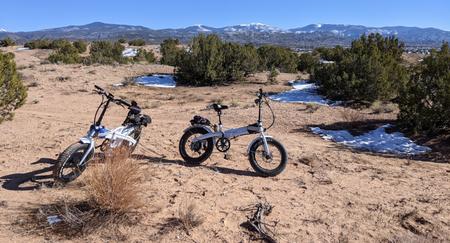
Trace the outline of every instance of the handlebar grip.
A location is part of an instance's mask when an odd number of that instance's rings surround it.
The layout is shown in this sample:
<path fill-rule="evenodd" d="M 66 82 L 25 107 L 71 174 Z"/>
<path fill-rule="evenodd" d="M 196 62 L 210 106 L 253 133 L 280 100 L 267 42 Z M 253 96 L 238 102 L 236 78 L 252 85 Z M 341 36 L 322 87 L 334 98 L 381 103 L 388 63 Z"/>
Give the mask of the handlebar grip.
<path fill-rule="evenodd" d="M 104 91 L 104 89 L 96 85 L 94 85 L 95 88 L 99 90 Z"/>

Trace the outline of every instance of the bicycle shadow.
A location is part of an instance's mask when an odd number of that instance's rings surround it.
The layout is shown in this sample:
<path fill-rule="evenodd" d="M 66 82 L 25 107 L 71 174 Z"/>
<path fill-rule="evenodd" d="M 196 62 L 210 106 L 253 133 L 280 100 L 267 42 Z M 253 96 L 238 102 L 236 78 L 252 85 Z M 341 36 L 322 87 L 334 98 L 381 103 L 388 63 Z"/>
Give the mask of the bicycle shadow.
<path fill-rule="evenodd" d="M 53 180 L 48 180 L 52 178 L 52 173 L 45 175 L 45 173 L 53 171 L 54 165 L 56 161 L 55 159 L 47 158 L 41 158 L 36 161 L 31 163 L 31 165 L 40 164 L 47 164 L 51 166 L 40 169 L 24 173 L 16 173 L 7 175 L 0 177 L 0 179 L 5 180 L 2 185 L 2 189 L 3 188 L 7 190 L 22 191 L 28 191 L 38 189 L 43 186 L 52 187 L 53 185 Z M 23 185 L 28 182 L 33 182 L 33 185 Z"/>
<path fill-rule="evenodd" d="M 251 171 L 235 169 L 212 165 L 202 165 L 204 164 L 196 165 L 188 164 L 182 160 L 178 159 L 172 160 L 174 159 L 167 159 L 163 157 L 155 157 L 144 155 L 138 154 L 130 156 L 134 159 L 139 160 L 149 161 L 147 162 L 154 163 L 170 164 L 181 165 L 187 167 L 196 167 L 205 168 L 209 170 L 211 170 L 217 173 L 225 174 L 229 174 L 241 176 L 260 177 L 264 177 L 259 174 L 255 172 Z"/>

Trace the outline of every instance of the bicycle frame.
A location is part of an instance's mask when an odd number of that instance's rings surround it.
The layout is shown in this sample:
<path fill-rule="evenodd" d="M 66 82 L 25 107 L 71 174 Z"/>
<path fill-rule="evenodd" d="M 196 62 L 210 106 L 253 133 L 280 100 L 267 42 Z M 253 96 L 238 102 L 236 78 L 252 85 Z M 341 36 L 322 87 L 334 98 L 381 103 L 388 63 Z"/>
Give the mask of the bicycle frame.
<path fill-rule="evenodd" d="M 136 145 L 137 141 L 129 135 L 135 130 L 135 126 L 132 125 L 128 126 L 120 126 L 112 130 L 108 130 L 101 126 L 92 126 L 85 137 L 80 138 L 80 142 L 84 144 L 89 144 L 89 148 L 83 156 L 79 163 L 79 166 L 83 166 L 85 164 L 87 156 L 93 151 L 95 151 L 95 138 L 97 137 L 112 141 L 111 142 L 110 145 L 111 148 L 115 148 L 121 145 L 124 140 L 129 142 L 132 145 Z M 104 134 L 100 133 L 106 131 L 104 130 L 108 131 Z"/>
<path fill-rule="evenodd" d="M 262 139 L 265 153 L 269 156 L 270 152 L 269 147 L 267 143 L 267 138 L 272 136 L 267 136 L 264 132 L 264 130 L 261 119 L 261 108 L 262 110 L 261 103 L 259 105 L 258 120 L 256 124 L 246 126 L 237 128 L 234 128 L 223 131 L 223 126 L 221 120 L 221 113 L 219 113 L 219 118 L 218 131 L 213 131 L 206 126 L 202 125 L 196 125 L 202 127 L 206 129 L 209 133 L 203 135 L 193 139 L 192 141 L 193 143 L 211 138 L 213 138 L 214 142 L 219 138 L 223 138 L 232 139 L 242 136 L 252 134 L 259 133 L 259 136 L 250 143 L 247 150 L 248 155 L 251 146 L 259 140 Z M 188 130 L 186 128 L 185 132 Z"/>
<path fill-rule="evenodd" d="M 138 142 L 129 135 L 134 131 L 135 127 L 134 125 L 120 126 L 112 130 L 109 130 L 102 126 L 102 121 L 107 109 L 108 109 L 110 102 L 109 98 L 104 104 L 103 109 L 97 121 L 94 120 L 94 123 L 90 127 L 89 131 L 84 137 L 80 138 L 80 143 L 89 144 L 89 147 L 83 156 L 77 166 L 83 166 L 86 162 L 88 155 L 93 151 L 95 151 L 95 138 L 97 137 L 111 141 L 110 147 L 113 148 L 120 146 L 123 140 L 127 141 L 131 144 L 134 145 Z M 98 109 L 102 106 L 103 102 L 102 102 Z"/>

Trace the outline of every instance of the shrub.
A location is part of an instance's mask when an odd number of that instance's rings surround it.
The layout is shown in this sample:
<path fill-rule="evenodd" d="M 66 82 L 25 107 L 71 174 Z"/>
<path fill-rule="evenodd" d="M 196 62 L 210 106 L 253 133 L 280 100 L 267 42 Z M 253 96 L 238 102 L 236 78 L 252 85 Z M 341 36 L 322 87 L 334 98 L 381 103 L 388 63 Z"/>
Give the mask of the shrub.
<path fill-rule="evenodd" d="M 79 53 L 83 53 L 86 52 L 87 48 L 87 43 L 85 41 L 79 40 L 73 42 L 73 46 L 77 49 Z"/>
<path fill-rule="evenodd" d="M 127 40 L 123 38 L 119 38 L 121 39 L 118 39 L 118 42 L 122 44 L 128 43 L 127 42 Z"/>
<path fill-rule="evenodd" d="M 253 46 L 248 44 L 246 45 L 241 45 L 233 43 L 223 43 L 221 48 L 224 56 L 224 60 L 223 67 L 226 74 L 225 79 L 229 81 L 239 81 L 248 75 L 257 71 L 258 63 L 258 57 L 256 48 Z"/>
<path fill-rule="evenodd" d="M 302 72 L 307 72 L 311 74 L 314 72 L 314 68 L 319 64 L 319 58 L 311 53 L 303 53 L 299 56 L 297 69 Z"/>
<path fill-rule="evenodd" d="M 345 50 L 340 47 L 335 48 L 327 54 L 329 59 L 335 62 L 331 64 L 321 64 L 316 67 L 311 78 L 316 81 L 320 88 L 321 93 L 332 99 L 341 100 L 365 101 L 372 102 L 376 100 L 384 101 L 391 100 L 398 97 L 400 89 L 408 79 L 407 70 L 402 64 L 403 43 L 399 43 L 398 39 L 394 37 L 384 38 L 379 34 L 372 34 L 368 36 L 363 35 L 359 40 L 352 41 L 351 48 Z"/>
<path fill-rule="evenodd" d="M 142 49 L 138 49 L 137 54 L 133 59 L 135 61 L 145 61 L 151 64 L 152 62 L 153 64 L 156 60 L 155 54 L 151 50 L 149 51 L 145 51 L 147 50 L 140 48 Z"/>
<path fill-rule="evenodd" d="M 288 48 L 273 46 L 266 45 L 258 48 L 257 52 L 259 56 L 260 64 L 260 70 L 269 70 L 273 67 L 278 69 L 282 72 L 288 72 L 292 73 L 296 72 L 298 59 L 297 54 L 292 51 Z"/>
<path fill-rule="evenodd" d="M 269 83 L 273 84 L 277 83 L 277 79 L 276 79 L 279 74 L 279 73 L 275 67 L 272 67 L 269 72 L 268 74 L 268 78 L 267 79 Z"/>
<path fill-rule="evenodd" d="M 124 51 L 124 47 L 118 42 L 100 41 L 95 41 L 91 43 L 90 52 L 90 56 L 84 59 L 83 62 L 88 65 L 95 63 L 105 64 L 122 63 L 127 63 L 129 59 L 122 56 L 122 52 Z"/>
<path fill-rule="evenodd" d="M 314 49 L 313 53 L 311 54 L 314 56 L 318 56 L 323 60 L 339 62 L 342 60 L 343 56 L 345 50 L 340 46 L 339 45 L 334 48 L 319 47 L 319 48 Z"/>
<path fill-rule="evenodd" d="M 9 37 L 4 38 L 6 39 L 0 40 L 0 47 L 4 47 L 13 46 L 16 44 L 14 40 L 13 40 Z"/>
<path fill-rule="evenodd" d="M 179 65 L 176 75 L 179 83 L 197 86 L 206 85 L 223 84 L 225 81 L 226 75 L 223 64 L 224 62 L 224 57 L 222 47 L 223 43 L 217 35 L 199 35 L 193 39 L 189 49 L 182 52 L 180 56 Z"/>
<path fill-rule="evenodd" d="M 136 40 L 132 40 L 128 42 L 129 45 L 134 46 L 144 46 L 146 43 L 144 39 L 134 39 Z"/>
<path fill-rule="evenodd" d="M 178 79 L 178 83 L 197 86 L 204 85 L 218 85 L 234 81 L 240 81 L 246 76 L 256 71 L 258 61 L 256 48 L 251 45 L 241 45 L 223 42 L 217 35 L 200 35 L 194 38 L 188 49 L 180 51 L 177 62 L 179 67 L 176 74 Z"/>
<path fill-rule="evenodd" d="M 13 115 L 12 111 L 18 108 L 24 104 L 27 95 L 26 88 L 23 84 L 16 70 L 16 65 L 14 59 L 14 55 L 10 53 L 0 53 L 0 123 L 6 119 L 11 119 Z"/>
<path fill-rule="evenodd" d="M 431 134 L 435 134 L 441 131 L 449 130 L 450 124 L 450 52 L 448 43 L 444 43 L 439 51 L 433 50 L 430 56 L 424 58 L 422 62 L 414 69 L 409 81 L 401 93 L 399 100 L 399 106 L 400 110 L 399 119 L 403 127 L 415 132 L 423 132 Z"/>
<path fill-rule="evenodd" d="M 53 49 L 55 50 L 60 49 L 64 47 L 66 47 L 70 45 L 72 45 L 70 41 L 63 39 L 59 39 L 51 41 L 49 45 L 49 49 Z"/>
<path fill-rule="evenodd" d="M 40 39 L 38 40 L 33 40 L 25 43 L 24 46 L 25 47 L 32 49 L 51 49 L 51 41 L 46 39 Z"/>
<path fill-rule="evenodd" d="M 179 43 L 180 44 L 178 39 L 165 39 L 160 45 L 160 49 L 162 57 L 161 58 L 161 64 L 163 64 L 173 66 L 178 66 L 177 64 L 179 56 L 181 52 L 181 48 L 178 47 Z"/>
<path fill-rule="evenodd" d="M 81 58 L 79 55 L 79 49 L 78 49 L 73 45 L 69 42 L 65 42 L 63 43 L 59 43 L 58 45 L 58 49 L 49 55 L 48 60 L 52 63 L 59 63 L 72 64 L 79 63 L 81 62 Z"/>

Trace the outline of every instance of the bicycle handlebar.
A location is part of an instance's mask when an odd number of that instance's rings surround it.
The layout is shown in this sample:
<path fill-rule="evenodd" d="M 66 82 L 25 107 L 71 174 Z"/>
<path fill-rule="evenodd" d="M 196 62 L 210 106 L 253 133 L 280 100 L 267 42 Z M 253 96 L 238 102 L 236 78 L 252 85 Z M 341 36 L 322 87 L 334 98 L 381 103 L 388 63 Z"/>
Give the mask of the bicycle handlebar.
<path fill-rule="evenodd" d="M 123 105 L 129 107 L 133 106 L 132 105 L 126 101 L 122 99 L 116 98 L 114 98 L 114 95 L 106 91 L 102 88 L 96 85 L 93 86 L 97 89 L 93 91 L 97 92 L 99 94 L 103 95 L 108 99 L 113 102 L 119 105 Z"/>

